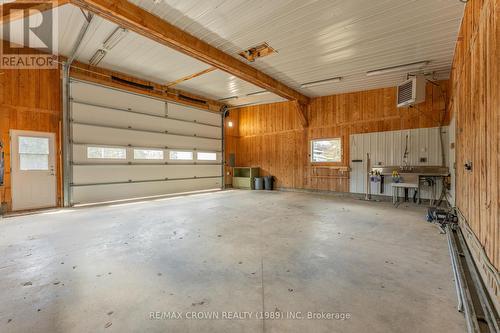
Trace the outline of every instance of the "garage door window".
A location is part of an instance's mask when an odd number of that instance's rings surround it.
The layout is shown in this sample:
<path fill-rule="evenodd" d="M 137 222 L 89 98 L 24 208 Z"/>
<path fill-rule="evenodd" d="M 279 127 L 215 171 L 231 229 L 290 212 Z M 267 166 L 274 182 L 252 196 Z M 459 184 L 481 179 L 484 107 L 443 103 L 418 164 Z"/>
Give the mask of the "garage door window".
<path fill-rule="evenodd" d="M 35 137 L 27 137 L 19 136 L 19 150 L 19 154 L 20 170 L 24 171 L 35 170 L 48 170 L 49 142 L 49 138 Z"/>
<path fill-rule="evenodd" d="M 124 148 L 99 147 L 98 147 L 87 147 L 87 158 L 92 159 L 126 159 L 126 149 Z"/>
<path fill-rule="evenodd" d="M 210 161 L 214 161 L 218 158 L 217 157 L 216 153 L 210 152 L 198 152 L 197 155 L 197 160 Z"/>
<path fill-rule="evenodd" d="M 141 149 L 134 149 L 134 159 L 139 160 L 163 160 L 164 156 L 164 152 L 161 150 Z"/>
<path fill-rule="evenodd" d="M 193 152 L 185 151 L 171 151 L 170 150 L 169 155 L 170 160 L 193 160 Z"/>
<path fill-rule="evenodd" d="M 342 157 L 342 153 L 341 138 L 335 138 L 331 139 L 327 139 L 311 140 L 311 162 L 319 163 L 324 162 L 328 163 L 331 162 L 341 162 Z"/>

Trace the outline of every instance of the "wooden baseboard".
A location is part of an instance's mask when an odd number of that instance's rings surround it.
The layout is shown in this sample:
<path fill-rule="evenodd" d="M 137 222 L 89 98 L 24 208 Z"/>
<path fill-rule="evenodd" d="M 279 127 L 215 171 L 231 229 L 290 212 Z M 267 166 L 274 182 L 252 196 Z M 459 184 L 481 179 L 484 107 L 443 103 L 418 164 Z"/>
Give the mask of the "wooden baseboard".
<path fill-rule="evenodd" d="M 469 226 L 465 218 L 458 208 L 457 209 L 460 229 L 461 229 L 470 252 L 486 287 L 497 311 L 500 312 L 500 273 L 492 264 L 488 258 L 481 244 L 476 236 Z"/>

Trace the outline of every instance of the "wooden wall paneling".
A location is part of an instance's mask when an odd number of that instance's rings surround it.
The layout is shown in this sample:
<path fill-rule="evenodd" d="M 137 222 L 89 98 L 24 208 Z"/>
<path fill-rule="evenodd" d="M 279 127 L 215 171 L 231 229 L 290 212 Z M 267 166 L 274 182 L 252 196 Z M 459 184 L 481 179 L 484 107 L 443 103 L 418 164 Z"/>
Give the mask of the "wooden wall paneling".
<path fill-rule="evenodd" d="M 488 145 L 489 149 L 488 160 L 489 179 L 488 183 L 490 186 L 490 218 L 493 223 L 490 223 L 491 227 L 490 231 L 492 235 L 497 235 L 494 239 L 494 246 L 493 256 L 498 270 L 500 266 L 500 186 L 498 186 L 500 175 L 500 115 L 498 111 L 500 108 L 500 67 L 499 63 L 500 55 L 500 3 L 496 1 L 494 6 L 490 3 L 491 11 L 488 20 L 488 39 L 489 41 L 486 54 L 488 59 L 487 69 L 490 74 L 491 80 L 487 80 L 488 84 L 488 96 L 492 96 L 488 100 L 488 110 L 497 110 L 497 112 L 492 111 L 488 112 L 488 123 L 491 124 L 490 133 L 496 133 L 496 138 L 494 137 Z"/>
<path fill-rule="evenodd" d="M 344 170 L 349 164 L 349 135 L 355 133 L 363 133 L 423 127 L 434 127 L 439 125 L 439 119 L 444 107 L 439 87 L 427 84 L 427 101 L 416 108 L 397 109 L 396 104 L 396 88 L 379 89 L 361 92 L 313 98 L 306 111 L 309 126 L 303 130 L 293 102 L 285 102 L 239 108 L 232 111 L 239 113 L 239 136 L 237 150 L 237 164 L 243 166 L 260 166 L 263 174 L 273 174 L 276 178 L 278 187 L 347 192 L 349 188 L 349 172 Z M 343 162 L 339 164 L 319 167 L 311 164 L 309 158 L 309 140 L 317 138 L 329 138 L 340 137 L 343 143 Z M 449 87 L 446 81 L 439 82 L 446 93 Z M 445 122 L 450 120 L 447 116 Z"/>
<path fill-rule="evenodd" d="M 453 111 L 457 121 L 456 154 L 457 174 L 456 195 L 456 204 L 461 214 L 461 223 L 468 243 L 478 267 L 498 309 L 500 309 L 500 276 L 498 271 L 500 267 L 500 176 L 500 69 L 498 64 L 500 59 L 500 5 L 498 0 L 474 0 L 467 3 L 456 48 L 450 82 Z M 469 161 L 473 162 L 473 171 L 465 171 L 463 165 Z"/>
<path fill-rule="evenodd" d="M 232 185 L 232 169 L 230 166 L 230 155 L 233 154 L 237 157 L 240 155 L 236 153 L 239 145 L 239 116 L 238 112 L 235 112 L 229 109 L 228 116 L 224 118 L 224 138 L 225 142 L 224 153 L 224 173 L 225 185 L 228 186 Z M 233 127 L 228 126 L 229 121 L 232 121 Z"/>
<path fill-rule="evenodd" d="M 11 188 L 10 165 L 10 139 L 9 134 L 11 129 L 51 132 L 56 134 L 56 152 L 59 152 L 59 126 L 61 114 L 60 75 L 60 69 L 6 69 L 1 71 L 0 78 L 0 136 L 4 145 L 5 161 L 5 182 L 1 197 L 3 202 L 7 205 L 7 210 L 11 210 Z M 57 198 L 60 203 L 62 193 L 58 185 Z M 61 169 L 56 167 L 58 180 L 61 174 Z"/>
<path fill-rule="evenodd" d="M 461 39 L 457 44 L 452 75 L 452 98 L 457 119 L 457 206 L 497 270 L 500 266 L 499 200 L 498 196 L 499 154 L 500 137 L 499 130 L 499 70 L 498 66 L 499 56 L 499 9 L 498 0 L 468 2 L 461 27 Z M 463 164 L 469 160 L 473 161 L 473 171 L 469 172 L 463 169 Z"/>

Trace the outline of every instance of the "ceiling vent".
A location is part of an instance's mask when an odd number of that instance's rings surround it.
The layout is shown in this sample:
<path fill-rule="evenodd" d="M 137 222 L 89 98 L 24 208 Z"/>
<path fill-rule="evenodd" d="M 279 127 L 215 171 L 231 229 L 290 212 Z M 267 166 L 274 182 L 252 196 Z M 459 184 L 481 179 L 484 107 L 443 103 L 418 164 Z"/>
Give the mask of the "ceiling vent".
<path fill-rule="evenodd" d="M 406 107 L 414 105 L 425 101 L 426 80 L 423 75 L 416 75 L 407 80 L 400 84 L 397 88 L 397 107 Z"/>
<path fill-rule="evenodd" d="M 264 43 L 259 45 L 258 45 L 251 48 L 247 50 L 241 52 L 238 54 L 250 62 L 254 62 L 256 59 L 264 57 L 270 55 L 278 52 L 268 45 L 268 43 Z"/>
<path fill-rule="evenodd" d="M 181 94 L 178 95 L 179 99 L 190 102 L 201 104 L 207 104 L 207 101 L 201 99 L 195 98 Z"/>

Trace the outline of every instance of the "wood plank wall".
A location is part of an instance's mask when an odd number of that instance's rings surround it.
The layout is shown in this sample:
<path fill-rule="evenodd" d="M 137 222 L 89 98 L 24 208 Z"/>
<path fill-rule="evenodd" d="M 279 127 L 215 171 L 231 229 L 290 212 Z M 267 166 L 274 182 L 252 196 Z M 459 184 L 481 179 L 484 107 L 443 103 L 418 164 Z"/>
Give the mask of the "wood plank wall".
<path fill-rule="evenodd" d="M 451 79 L 451 105 L 457 120 L 456 157 L 457 168 L 456 175 L 456 204 L 486 253 L 487 256 L 496 269 L 500 269 L 500 197 L 499 193 L 500 181 L 500 85 L 500 69 L 499 65 L 500 53 L 500 0 L 472 0 L 467 3 L 456 48 Z M 465 170 L 464 163 L 472 161 L 472 171 Z"/>
<path fill-rule="evenodd" d="M 247 107 L 230 110 L 230 116 L 238 120 L 237 129 L 233 129 L 233 137 L 226 137 L 226 154 L 235 153 L 237 166 L 259 166 L 264 175 L 272 174 L 276 177 L 278 187 L 345 192 L 349 190 L 349 134 L 407 129 L 438 126 L 442 118 L 444 126 L 449 123 L 449 112 L 445 112 L 445 98 L 448 92 L 448 81 L 440 81 L 438 86 L 427 84 L 426 101 L 414 108 L 396 108 L 396 87 L 314 98 L 307 109 L 308 128 L 303 129 L 293 103 L 286 102 Z M 341 137 L 343 145 L 343 162 L 331 165 L 312 165 L 309 161 L 309 143 L 311 139 Z"/>
<path fill-rule="evenodd" d="M 10 148 L 9 129 L 27 130 L 56 133 L 56 151 L 60 157 L 59 139 L 61 114 L 60 73 L 58 69 L 51 70 L 41 69 L 24 69 L 20 70 L 8 69 L 0 69 L 0 139 L 3 143 L 5 156 L 5 186 L 0 188 L 0 201 L 7 206 L 7 210 L 11 210 Z M 57 162 L 58 196 L 59 203 L 61 198 L 61 188 L 60 184 L 61 168 Z"/>
<path fill-rule="evenodd" d="M 224 126 L 224 151 L 225 159 L 224 157 L 225 166 L 224 171 L 225 169 L 225 185 L 227 186 L 232 184 L 232 169 L 229 163 L 230 158 L 230 154 L 235 154 L 239 140 L 239 112 L 235 111 L 229 111 L 225 117 Z M 233 127 L 229 127 L 228 124 L 230 121 L 233 125 Z"/>

